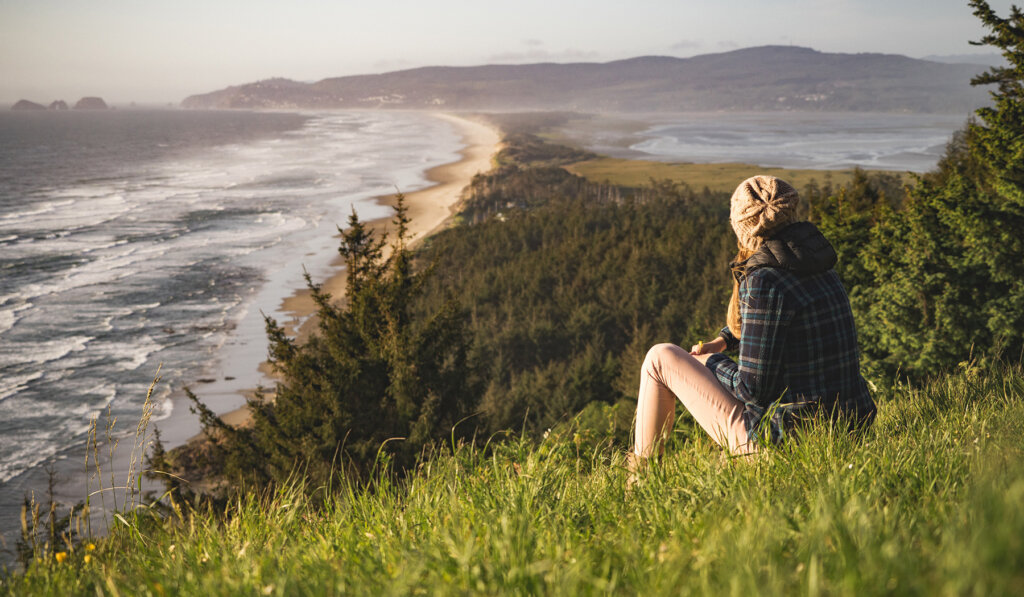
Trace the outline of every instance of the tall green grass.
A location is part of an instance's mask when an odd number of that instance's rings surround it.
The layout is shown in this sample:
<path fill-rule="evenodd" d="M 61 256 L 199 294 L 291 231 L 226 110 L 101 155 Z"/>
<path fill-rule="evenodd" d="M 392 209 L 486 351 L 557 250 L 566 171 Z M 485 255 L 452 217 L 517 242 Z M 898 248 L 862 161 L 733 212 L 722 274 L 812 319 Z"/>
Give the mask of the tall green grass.
<path fill-rule="evenodd" d="M 536 445 L 516 437 L 492 441 L 487 450 L 461 446 L 434 455 L 402 484 L 383 479 L 374 491 L 360 491 L 342 481 L 334 489 L 309 496 L 299 484 L 237 500 L 222 511 L 190 512 L 179 507 L 167 517 L 150 516 L 146 508 L 133 510 L 91 553 L 79 548 L 60 564 L 51 558 L 3 581 L 1 592 L 14 594 L 187 595 L 495 594 L 934 595 L 1021 595 L 1024 589 L 1024 373 L 1018 364 L 984 371 L 969 366 L 922 387 L 896 386 L 879 392 L 880 414 L 873 428 L 859 440 L 821 425 L 798 440 L 751 458 L 728 459 L 683 418 L 662 459 L 650 466 L 632 492 L 626 489 L 621 446 L 611 446 L 599 433 L 567 424 Z"/>

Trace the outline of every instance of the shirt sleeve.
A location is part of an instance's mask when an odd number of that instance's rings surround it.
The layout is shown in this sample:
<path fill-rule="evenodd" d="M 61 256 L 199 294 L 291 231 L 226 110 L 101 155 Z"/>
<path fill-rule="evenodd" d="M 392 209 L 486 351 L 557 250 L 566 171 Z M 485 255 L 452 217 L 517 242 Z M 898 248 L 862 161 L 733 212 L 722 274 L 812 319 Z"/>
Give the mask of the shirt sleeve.
<path fill-rule="evenodd" d="M 739 345 L 739 341 L 733 334 L 729 327 L 725 325 L 719 333 L 719 336 L 723 338 L 726 342 L 726 350 L 736 350 Z"/>
<path fill-rule="evenodd" d="M 712 355 L 706 363 L 723 385 L 743 402 L 766 408 L 783 394 L 782 364 L 784 357 L 787 331 L 793 314 L 787 307 L 784 292 L 772 281 L 772 276 L 758 271 L 745 278 L 740 287 L 741 338 L 739 342 L 739 359 L 737 363 L 722 355 Z"/>
<path fill-rule="evenodd" d="M 714 374 L 722 385 L 736 397 L 737 392 L 736 388 L 738 380 L 738 367 L 737 363 L 722 353 L 716 353 L 709 356 L 705 364 Z"/>

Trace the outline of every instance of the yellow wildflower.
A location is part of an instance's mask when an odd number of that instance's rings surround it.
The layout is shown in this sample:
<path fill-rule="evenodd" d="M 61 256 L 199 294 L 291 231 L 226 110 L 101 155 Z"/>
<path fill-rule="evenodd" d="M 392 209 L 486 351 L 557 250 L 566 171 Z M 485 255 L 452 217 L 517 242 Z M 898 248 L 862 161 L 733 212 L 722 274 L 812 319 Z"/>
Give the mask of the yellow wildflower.
<path fill-rule="evenodd" d="M 68 554 L 64 551 L 60 551 L 55 554 L 55 558 L 58 563 L 63 563 L 66 559 Z"/>
<path fill-rule="evenodd" d="M 90 554 L 86 554 L 83 559 L 83 561 L 87 564 L 88 564 L 92 561 L 92 557 Z"/>
<path fill-rule="evenodd" d="M 91 551 L 95 550 L 96 546 L 92 543 L 90 543 L 86 545 L 86 549 L 87 551 Z"/>

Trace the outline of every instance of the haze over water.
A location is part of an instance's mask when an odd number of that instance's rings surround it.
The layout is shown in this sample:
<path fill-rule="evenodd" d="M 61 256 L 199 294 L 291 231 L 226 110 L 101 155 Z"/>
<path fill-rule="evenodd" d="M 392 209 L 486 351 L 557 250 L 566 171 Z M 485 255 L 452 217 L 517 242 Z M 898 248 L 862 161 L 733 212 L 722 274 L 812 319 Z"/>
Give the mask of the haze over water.
<path fill-rule="evenodd" d="M 935 167 L 953 133 L 965 124 L 966 116 L 942 114 L 839 113 L 816 112 L 775 112 L 771 113 L 690 113 L 650 116 L 650 125 L 623 140 L 622 133 L 614 130 L 585 132 L 584 141 L 592 150 L 609 155 L 667 161 L 706 163 L 740 162 L 762 166 L 803 169 L 845 169 L 855 167 L 923 173 Z"/>

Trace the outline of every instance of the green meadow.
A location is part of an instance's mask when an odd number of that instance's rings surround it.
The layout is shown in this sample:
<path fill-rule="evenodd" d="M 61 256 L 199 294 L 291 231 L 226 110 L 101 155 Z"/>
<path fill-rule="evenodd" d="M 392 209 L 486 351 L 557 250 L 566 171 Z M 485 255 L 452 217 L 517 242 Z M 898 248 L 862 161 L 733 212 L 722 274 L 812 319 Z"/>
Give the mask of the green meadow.
<path fill-rule="evenodd" d="M 456 595 L 478 594 L 867 595 L 1021 595 L 1024 589 L 1024 372 L 1019 365 L 998 365 L 986 370 L 968 365 L 919 387 L 897 384 L 879 391 L 880 415 L 872 429 L 859 440 L 820 426 L 797 441 L 750 458 L 728 460 L 684 417 L 679 423 L 662 459 L 651 466 L 632 490 L 627 489 L 623 460 L 600 425 L 564 424 L 536 443 L 514 435 L 494 438 L 484 447 L 445 445 L 401 483 L 382 473 L 370 491 L 339 477 L 328 491 L 310 491 L 297 480 L 276 490 L 243 494 L 219 509 L 193 509 L 177 502 L 168 516 L 143 507 L 127 513 L 91 551 L 85 542 L 58 558 L 52 550 L 20 575 L 3 579 L 0 593 L 14 595 Z"/>
<path fill-rule="evenodd" d="M 856 172 L 852 169 L 842 170 L 820 170 L 771 168 L 739 163 L 714 163 L 710 164 L 678 163 L 601 157 L 572 164 L 565 167 L 569 172 L 595 182 L 631 187 L 641 187 L 655 181 L 667 180 L 688 185 L 695 190 L 706 188 L 714 192 L 731 192 L 738 182 L 756 174 L 768 174 L 785 180 L 797 188 L 803 188 L 814 182 L 822 187 L 829 182 L 836 187 L 848 185 L 853 179 Z M 901 177 L 904 182 L 910 183 L 914 180 L 910 173 L 893 173 Z"/>

